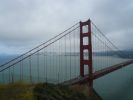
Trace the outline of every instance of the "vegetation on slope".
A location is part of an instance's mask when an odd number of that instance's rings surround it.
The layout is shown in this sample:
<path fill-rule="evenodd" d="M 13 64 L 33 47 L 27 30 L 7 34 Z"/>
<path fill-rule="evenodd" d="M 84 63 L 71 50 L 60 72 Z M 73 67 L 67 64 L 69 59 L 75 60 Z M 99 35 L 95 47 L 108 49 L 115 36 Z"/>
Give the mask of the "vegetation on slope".
<path fill-rule="evenodd" d="M 0 100 L 90 100 L 89 96 L 82 92 L 83 91 L 78 91 L 72 87 L 65 86 L 59 85 L 49 84 L 45 83 L 33 84 L 35 85 L 31 84 L 28 84 L 20 82 L 17 83 L 4 85 L 0 85 Z"/>

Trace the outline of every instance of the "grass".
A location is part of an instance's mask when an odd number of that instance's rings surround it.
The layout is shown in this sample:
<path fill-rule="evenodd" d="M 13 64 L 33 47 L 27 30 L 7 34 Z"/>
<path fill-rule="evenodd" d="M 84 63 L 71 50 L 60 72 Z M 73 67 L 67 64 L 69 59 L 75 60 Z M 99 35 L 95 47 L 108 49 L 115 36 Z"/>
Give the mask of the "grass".
<path fill-rule="evenodd" d="M 48 83 L 31 84 L 20 82 L 16 82 L 18 83 L 11 84 L 7 84 L 5 85 L 1 84 L 0 87 L 0 100 L 94 100 L 96 99 L 92 99 L 85 91 L 85 88 L 84 88 L 77 86 L 71 86 L 67 87 L 69 86 L 56 85 Z"/>
<path fill-rule="evenodd" d="M 19 82 L 12 84 L 0 85 L 0 100 L 33 100 L 33 95 L 32 88 L 35 86 L 32 86 L 32 85 L 20 82 Z"/>

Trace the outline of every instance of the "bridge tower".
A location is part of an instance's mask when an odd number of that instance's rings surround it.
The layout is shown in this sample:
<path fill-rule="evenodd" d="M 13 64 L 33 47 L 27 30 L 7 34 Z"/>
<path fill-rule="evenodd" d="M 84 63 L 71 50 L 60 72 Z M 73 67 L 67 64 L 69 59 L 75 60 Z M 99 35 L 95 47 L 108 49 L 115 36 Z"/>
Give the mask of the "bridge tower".
<path fill-rule="evenodd" d="M 93 87 L 93 74 L 92 59 L 92 47 L 91 32 L 91 20 L 89 19 L 88 21 L 84 22 L 80 22 L 80 76 L 83 77 L 84 77 L 84 67 L 86 67 L 87 65 L 88 69 L 89 79 L 88 78 L 89 82 L 89 86 L 92 87 Z M 84 44 L 84 40 L 86 37 L 87 41 L 87 44 Z M 87 27 L 87 30 L 83 30 L 86 29 L 83 27 Z M 87 57 L 88 58 L 85 57 L 86 55 Z"/>

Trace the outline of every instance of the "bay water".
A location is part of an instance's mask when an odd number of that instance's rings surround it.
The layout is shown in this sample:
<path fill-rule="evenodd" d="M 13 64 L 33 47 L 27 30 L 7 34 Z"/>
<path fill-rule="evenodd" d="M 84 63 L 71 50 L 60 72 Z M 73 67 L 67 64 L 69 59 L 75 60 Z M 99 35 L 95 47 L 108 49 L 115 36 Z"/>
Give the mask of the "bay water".
<path fill-rule="evenodd" d="M 79 76 L 79 69 L 80 61 L 79 56 L 61 56 L 57 55 L 51 56 L 41 56 L 40 54 L 39 58 L 39 62 L 37 59 L 38 59 L 37 56 L 35 56 L 29 59 L 27 59 L 22 62 L 17 64 L 13 67 L 9 69 L 4 71 L 5 72 L 0 73 L 0 79 L 1 83 L 7 83 L 12 80 L 12 75 L 14 78 L 14 80 L 19 80 L 20 78 L 28 82 L 30 79 L 29 75 L 30 76 L 29 72 L 30 68 L 29 66 L 31 66 L 31 70 L 32 82 L 39 82 L 37 81 L 44 82 L 59 83 L 65 81 Z M 94 88 L 99 95 L 104 99 L 102 100 L 133 100 L 133 64 L 113 72 L 98 79 L 94 80 Z M 108 57 L 100 56 L 98 57 L 94 57 L 93 61 L 94 71 L 96 71 L 111 65 L 114 64 L 116 64 L 125 60 L 125 59 L 120 58 L 116 57 Z M 0 62 L 1 64 L 7 61 L 13 57 L 9 56 L 6 56 L 3 60 L 1 57 Z M 85 73 L 89 73 L 88 72 L 87 66 L 85 69 Z M 22 76 L 22 72 L 23 70 L 23 74 Z M 21 77 L 20 75 L 21 72 Z M 38 72 L 39 70 L 39 74 Z"/>

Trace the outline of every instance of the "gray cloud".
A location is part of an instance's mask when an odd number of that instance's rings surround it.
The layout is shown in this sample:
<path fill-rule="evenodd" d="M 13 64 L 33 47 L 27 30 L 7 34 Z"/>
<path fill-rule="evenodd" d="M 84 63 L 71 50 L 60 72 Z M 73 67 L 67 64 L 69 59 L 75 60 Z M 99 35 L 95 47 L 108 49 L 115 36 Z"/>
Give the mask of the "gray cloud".
<path fill-rule="evenodd" d="M 8 0 L 2 0 L 4 1 L 0 1 L 0 49 L 4 48 L 7 49 L 9 46 L 11 50 L 7 50 L 11 52 L 14 50 L 24 48 L 33 47 L 38 44 L 42 41 L 46 41 L 49 38 L 60 32 L 64 30 L 73 24 L 80 20 L 86 20 L 90 17 L 94 23 L 96 23 L 103 32 L 122 49 L 127 48 L 131 48 L 132 35 L 133 19 L 132 21 L 133 16 L 132 11 L 133 13 L 133 1 L 131 0 L 96 0 L 43 0 L 12 0 L 14 1 Z M 128 41 L 127 39 L 123 38 L 128 38 Z"/>
<path fill-rule="evenodd" d="M 115 44 L 122 49 L 133 49 L 132 45 L 130 44 L 133 42 L 132 37 L 133 31 L 132 26 L 133 28 L 133 19 L 132 21 L 133 16 L 132 11 L 133 13 L 133 4 L 132 0 L 116 0 L 118 1 L 112 0 L 100 0 L 92 10 L 92 14 L 94 11 L 94 15 L 92 17 L 101 30 L 105 33 L 110 40 L 114 42 L 114 44 Z M 93 3 L 95 3 L 94 1 Z"/>

